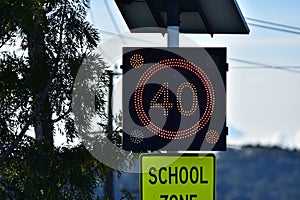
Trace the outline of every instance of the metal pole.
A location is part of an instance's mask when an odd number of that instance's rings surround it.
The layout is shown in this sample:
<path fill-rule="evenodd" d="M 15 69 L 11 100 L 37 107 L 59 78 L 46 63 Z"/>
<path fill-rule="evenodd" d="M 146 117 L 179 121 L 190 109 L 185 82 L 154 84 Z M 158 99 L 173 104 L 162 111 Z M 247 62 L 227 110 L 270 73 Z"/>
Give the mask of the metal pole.
<path fill-rule="evenodd" d="M 114 74 L 113 71 L 107 71 L 107 72 L 109 76 L 109 83 L 108 87 L 109 91 L 108 100 L 108 133 L 110 136 L 113 132 L 113 122 L 112 103 L 113 85 L 113 78 Z M 113 199 L 113 170 L 111 169 L 108 174 L 106 180 L 104 188 L 105 190 L 105 194 L 106 198 Z"/>
<path fill-rule="evenodd" d="M 179 34 L 180 16 L 180 0 L 168 0 L 167 11 L 167 17 L 168 35 L 168 47 L 179 47 Z"/>
<path fill-rule="evenodd" d="M 108 98 L 108 135 L 112 135 L 113 133 L 113 95 L 114 77 L 116 75 L 122 75 L 122 74 L 117 72 L 116 69 L 118 67 L 115 67 L 115 71 L 108 70 L 107 72 L 109 76 L 109 82 L 108 87 L 109 91 Z M 114 172 L 112 168 L 111 171 L 108 173 L 104 188 L 105 190 L 105 196 L 110 199 L 114 199 L 114 191 L 113 187 L 114 183 Z"/>
<path fill-rule="evenodd" d="M 110 134 L 111 135 L 113 131 L 113 119 L 112 106 L 112 102 L 113 86 L 113 78 L 114 74 L 113 71 L 108 71 L 109 77 L 109 83 L 108 88 L 109 88 L 108 105 L 108 134 Z"/>
<path fill-rule="evenodd" d="M 179 26 L 168 26 L 168 47 L 179 47 Z"/>

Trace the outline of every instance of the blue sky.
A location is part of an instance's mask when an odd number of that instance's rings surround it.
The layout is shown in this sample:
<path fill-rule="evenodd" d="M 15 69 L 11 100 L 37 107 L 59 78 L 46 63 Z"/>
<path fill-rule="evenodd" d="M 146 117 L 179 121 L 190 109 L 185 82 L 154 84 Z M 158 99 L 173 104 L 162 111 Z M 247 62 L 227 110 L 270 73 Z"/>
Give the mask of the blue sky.
<path fill-rule="evenodd" d="M 260 28 L 248 25 L 251 31 L 249 35 L 216 35 L 212 38 L 208 35 L 184 35 L 203 47 L 211 47 L 223 46 L 228 48 L 228 61 L 230 68 L 228 75 L 227 90 L 227 116 L 228 122 L 233 134 L 229 135 L 228 144 L 252 144 L 256 143 L 265 144 L 278 144 L 287 147 L 300 147 L 300 108 L 299 104 L 300 100 L 300 73 L 293 73 L 280 70 L 270 69 L 239 69 L 234 67 L 248 67 L 252 65 L 238 62 L 232 59 L 236 58 L 261 63 L 274 66 L 300 66 L 300 35 L 282 32 Z M 300 27 L 300 1 L 296 0 L 239 0 L 237 1 L 244 16 L 282 24 Z M 106 33 L 108 32 L 117 34 L 128 30 L 126 25 L 113 0 L 92 0 L 89 14 L 89 18 L 96 26 L 99 30 L 103 30 L 102 35 L 102 42 L 114 36 Z M 133 33 L 132 37 L 136 37 Z"/>

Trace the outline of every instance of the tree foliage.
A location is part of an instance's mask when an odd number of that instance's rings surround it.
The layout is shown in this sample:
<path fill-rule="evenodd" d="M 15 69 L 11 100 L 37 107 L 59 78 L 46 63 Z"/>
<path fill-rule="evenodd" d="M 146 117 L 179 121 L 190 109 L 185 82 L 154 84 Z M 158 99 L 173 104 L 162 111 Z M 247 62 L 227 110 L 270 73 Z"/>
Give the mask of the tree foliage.
<path fill-rule="evenodd" d="M 1 129 L 5 129 L 10 135 L 16 135 L 24 126 L 37 108 L 39 103 L 43 100 L 42 105 L 38 113 L 32 121 L 37 137 L 40 137 L 49 144 L 53 144 L 53 137 L 57 123 L 63 121 L 67 131 L 60 131 L 65 134 L 70 141 L 76 136 L 76 132 L 72 128 L 72 120 L 70 107 L 73 84 L 76 74 L 83 60 L 92 50 L 99 38 L 98 33 L 85 19 L 88 2 L 75 0 L 70 1 L 58 0 L 15 0 L 13 1 L 1 0 L 1 34 L 2 42 L 0 46 L 16 46 L 20 42 L 18 56 L 15 52 L 5 51 L 1 52 L 0 74 L 1 78 L 1 105 L 0 112 L 2 120 L 6 122 L 1 124 Z M 105 68 L 104 63 L 99 63 L 99 68 Z M 99 88 L 101 94 L 104 92 L 104 88 Z"/>
<path fill-rule="evenodd" d="M 6 1 L 2 0 L 1 4 L 3 11 L 1 33 L 2 38 L 6 38 L 6 43 L 16 45 L 17 38 L 21 38 L 21 42 L 20 47 L 24 50 L 22 58 L 18 61 L 15 54 L 11 55 L 6 55 L 3 59 L 1 69 L 6 69 L 11 73 L 11 64 L 15 63 L 15 69 L 11 75 L 15 77 L 6 84 L 14 86 L 17 82 L 20 89 L 12 94 L 6 94 L 12 99 L 18 99 L 23 100 L 13 107 L 20 109 L 22 105 L 27 108 L 29 114 L 32 113 L 33 109 L 41 98 L 42 94 L 46 87 L 49 81 L 50 88 L 40 113 L 34 121 L 34 125 L 41 124 L 43 136 L 51 144 L 53 135 L 53 124 L 61 120 L 70 121 L 69 116 L 69 106 L 74 78 L 79 67 L 83 59 L 95 46 L 99 38 L 98 33 L 85 19 L 88 2 L 75 0 L 71 1 L 57 0 L 24 0 Z M 15 116 L 20 119 L 19 123 L 24 125 L 24 119 L 28 119 L 28 114 L 24 116 L 24 110 L 18 114 L 23 114 L 23 117 Z M 71 133 L 67 135 L 71 140 L 73 136 Z M 52 118 L 56 116 L 59 118 Z M 6 107 L 3 107 L 7 111 Z"/>
<path fill-rule="evenodd" d="M 12 158 L 1 167 L 0 188 L 0 199 L 51 199 L 55 200 L 66 199 L 95 199 L 96 197 L 94 191 L 96 185 L 101 186 L 108 172 L 108 168 L 92 157 L 86 149 L 81 145 L 70 149 L 68 148 L 57 148 L 53 152 L 49 146 L 36 141 L 31 141 L 32 144 L 23 148 L 22 151 L 18 151 Z"/>
<path fill-rule="evenodd" d="M 73 84 L 77 73 L 83 61 L 87 56 L 92 55 L 98 61 L 93 63 L 94 67 L 103 72 L 106 67 L 100 56 L 92 52 L 99 39 L 98 31 L 86 20 L 88 0 L 0 0 L 0 50 L 0 136 L 0 199 L 92 199 L 95 185 L 102 184 L 109 169 L 91 157 L 82 145 L 68 148 L 54 147 L 54 134 L 64 134 L 69 142 L 78 137 L 71 108 Z M 101 118 L 106 118 L 104 106 L 105 102 L 104 97 L 106 93 L 107 77 L 103 76 L 99 79 L 101 87 L 97 88 L 98 101 L 97 106 L 97 113 Z M 38 142 L 25 135 L 29 128 L 34 132 Z"/>

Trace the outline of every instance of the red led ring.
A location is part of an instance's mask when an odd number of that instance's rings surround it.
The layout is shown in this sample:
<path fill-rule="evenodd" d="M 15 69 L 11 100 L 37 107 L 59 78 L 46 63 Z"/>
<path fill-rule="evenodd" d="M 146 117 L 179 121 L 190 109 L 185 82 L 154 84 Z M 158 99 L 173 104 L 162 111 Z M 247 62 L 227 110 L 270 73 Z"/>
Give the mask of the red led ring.
<path fill-rule="evenodd" d="M 156 63 L 147 69 L 141 77 L 137 84 L 134 96 L 134 101 L 135 109 L 139 118 L 144 126 L 148 128 L 148 130 L 161 137 L 168 139 L 180 139 L 189 137 L 195 134 L 200 130 L 207 124 L 211 117 L 213 112 L 215 102 L 215 98 L 214 91 L 212 84 L 205 72 L 198 66 L 186 60 L 182 59 L 168 59 Z M 205 111 L 201 118 L 194 125 L 187 129 L 178 131 L 173 131 L 165 130 L 153 124 L 146 114 L 142 104 L 143 95 L 144 87 L 151 77 L 160 70 L 167 68 L 169 66 L 182 68 L 190 71 L 196 75 L 204 85 L 206 93 L 207 105 L 206 103 Z"/>

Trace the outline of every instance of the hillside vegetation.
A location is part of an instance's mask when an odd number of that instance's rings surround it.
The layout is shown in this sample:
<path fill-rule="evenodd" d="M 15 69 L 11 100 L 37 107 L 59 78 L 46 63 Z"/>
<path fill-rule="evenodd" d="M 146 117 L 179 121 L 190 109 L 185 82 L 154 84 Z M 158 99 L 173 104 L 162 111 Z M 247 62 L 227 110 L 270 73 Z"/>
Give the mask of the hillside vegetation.
<path fill-rule="evenodd" d="M 217 199 L 220 200 L 300 200 L 300 188 L 299 184 L 300 178 L 300 152 L 298 151 L 285 150 L 277 147 L 246 146 L 239 149 L 229 149 L 228 151 L 219 153 L 217 161 Z"/>

